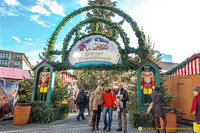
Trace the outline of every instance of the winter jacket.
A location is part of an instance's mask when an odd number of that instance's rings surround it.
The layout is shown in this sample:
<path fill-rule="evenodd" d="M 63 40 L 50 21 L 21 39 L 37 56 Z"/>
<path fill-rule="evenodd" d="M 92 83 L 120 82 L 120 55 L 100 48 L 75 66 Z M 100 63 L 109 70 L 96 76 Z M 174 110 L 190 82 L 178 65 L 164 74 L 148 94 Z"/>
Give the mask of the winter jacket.
<path fill-rule="evenodd" d="M 122 87 L 120 94 L 121 95 L 123 95 L 123 97 L 121 101 L 123 102 L 123 108 L 126 108 L 126 103 L 129 99 L 128 92 L 123 88 Z M 116 94 L 117 96 L 119 92 L 119 88 L 116 92 Z"/>
<path fill-rule="evenodd" d="M 77 100 L 78 102 L 78 100 L 83 98 L 83 101 L 81 103 L 77 103 L 78 105 L 82 107 L 82 106 L 86 107 L 88 102 L 87 93 L 86 95 L 85 91 L 81 91 L 78 95 Z"/>
<path fill-rule="evenodd" d="M 113 90 L 112 92 L 109 88 L 109 91 L 105 91 L 103 94 L 103 98 L 104 102 L 103 107 L 112 107 L 113 109 L 114 103 L 116 100 L 116 96 Z"/>
<path fill-rule="evenodd" d="M 153 108 L 154 112 L 154 116 L 157 117 L 163 117 L 164 119 L 165 115 L 163 107 L 164 99 L 161 93 L 157 92 L 158 91 L 153 91 L 151 95 L 150 95 L 152 99 L 153 104 L 156 104 L 152 106 L 155 108 Z M 157 104 L 156 102 L 157 96 L 158 97 Z"/>
<path fill-rule="evenodd" d="M 101 105 L 102 98 L 102 94 L 99 94 L 95 92 L 92 92 L 90 97 L 90 101 L 89 106 L 91 110 L 98 110 L 98 105 Z"/>

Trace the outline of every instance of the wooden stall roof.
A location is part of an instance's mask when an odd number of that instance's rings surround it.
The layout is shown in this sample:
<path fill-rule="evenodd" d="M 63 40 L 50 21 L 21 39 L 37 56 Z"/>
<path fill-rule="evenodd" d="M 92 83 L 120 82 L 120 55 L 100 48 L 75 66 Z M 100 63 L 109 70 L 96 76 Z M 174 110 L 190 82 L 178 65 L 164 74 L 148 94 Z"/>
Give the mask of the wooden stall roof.
<path fill-rule="evenodd" d="M 61 77 L 63 82 L 70 83 L 75 83 L 79 81 L 76 79 L 76 78 L 64 71 L 62 71 L 60 75 L 60 77 Z"/>
<path fill-rule="evenodd" d="M 28 79 L 32 79 L 32 77 L 29 71 L 30 70 L 25 70 L 16 68 L 2 67 L 0 67 L 0 77 L 4 79 L 8 79 L 21 80 Z"/>
<path fill-rule="evenodd" d="M 162 69 L 162 67 L 161 67 L 149 58 L 145 59 L 144 61 L 134 68 L 135 70 L 140 66 L 146 62 L 148 60 L 152 62 L 154 64 L 160 69 Z"/>
<path fill-rule="evenodd" d="M 192 75 L 200 74 L 200 53 L 196 53 L 198 54 L 195 54 L 188 58 L 184 61 L 175 67 L 173 69 L 166 72 L 165 75 L 169 75 L 173 77 L 183 76 Z"/>
<path fill-rule="evenodd" d="M 45 59 L 43 60 L 32 69 L 35 70 L 38 66 L 44 62 L 48 63 L 49 62 Z M 55 70 L 57 69 L 51 65 L 50 66 Z"/>

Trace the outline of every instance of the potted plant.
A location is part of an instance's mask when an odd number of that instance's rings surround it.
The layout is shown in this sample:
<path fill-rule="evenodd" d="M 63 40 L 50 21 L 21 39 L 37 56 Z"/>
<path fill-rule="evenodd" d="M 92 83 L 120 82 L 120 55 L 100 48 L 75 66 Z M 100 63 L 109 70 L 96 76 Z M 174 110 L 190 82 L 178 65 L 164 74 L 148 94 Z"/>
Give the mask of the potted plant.
<path fill-rule="evenodd" d="M 18 95 L 17 102 L 14 109 L 14 114 L 13 121 L 14 125 L 24 125 L 28 123 L 30 117 L 31 109 L 31 103 L 30 105 L 31 99 L 33 83 L 33 80 L 32 79 L 28 79 L 26 80 L 25 80 L 19 83 Z"/>
<path fill-rule="evenodd" d="M 166 117 L 167 121 L 166 132 L 169 133 L 176 133 L 177 125 L 177 114 L 178 114 L 181 112 L 172 107 L 164 107 Z M 163 121 L 161 117 L 160 119 L 160 123 L 162 130 L 163 128 Z"/>

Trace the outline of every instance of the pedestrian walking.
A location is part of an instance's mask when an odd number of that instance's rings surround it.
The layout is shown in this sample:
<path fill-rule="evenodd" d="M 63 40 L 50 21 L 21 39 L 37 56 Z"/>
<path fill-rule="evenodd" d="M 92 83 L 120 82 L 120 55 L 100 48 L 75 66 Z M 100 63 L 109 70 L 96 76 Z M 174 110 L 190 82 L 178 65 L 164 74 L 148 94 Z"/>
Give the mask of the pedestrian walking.
<path fill-rule="evenodd" d="M 114 104 L 116 101 L 116 96 L 114 92 L 114 91 L 111 90 L 107 84 L 105 87 L 105 92 L 103 94 L 103 102 L 104 100 L 103 104 L 104 102 L 103 107 L 104 107 L 103 110 L 104 128 L 104 130 L 106 130 L 108 126 L 108 131 L 111 131 L 112 119 L 113 108 Z M 107 119 L 107 113 L 109 117 L 107 122 Z"/>
<path fill-rule="evenodd" d="M 77 100 L 76 102 L 79 92 L 77 90 L 74 95 L 74 96 L 76 100 L 74 102 L 74 106 L 75 104 L 74 108 L 74 112 L 76 112 L 78 107 L 77 108 L 78 104 L 77 106 Z"/>
<path fill-rule="evenodd" d="M 74 95 L 74 93 L 73 91 L 69 99 L 70 103 L 70 111 L 71 113 L 75 110 L 74 106 L 75 108 L 75 101 L 76 99 Z"/>
<path fill-rule="evenodd" d="M 79 93 L 76 101 L 79 107 L 79 111 L 80 111 L 77 117 L 75 118 L 80 121 L 80 118 L 81 116 L 83 121 L 85 119 L 84 114 L 85 108 L 87 104 L 87 96 L 85 92 L 85 89 L 83 88 L 80 93 Z"/>
<path fill-rule="evenodd" d="M 92 117 L 93 122 L 93 126 L 92 131 L 96 130 L 95 129 L 95 125 L 96 127 L 96 129 L 99 130 L 99 123 L 101 114 L 102 106 L 101 107 L 102 101 L 102 89 L 99 85 L 95 91 L 91 93 L 91 96 L 89 106 L 90 108 L 93 112 L 93 119 Z"/>
<path fill-rule="evenodd" d="M 126 103 L 129 99 L 128 92 L 124 89 L 122 84 L 120 84 L 122 83 L 118 84 L 118 90 L 116 91 L 117 103 L 121 104 L 119 105 L 117 111 L 118 109 L 118 129 L 115 131 L 122 131 L 122 114 L 123 116 L 124 128 L 124 132 L 126 133 L 127 131 L 127 123 L 126 108 Z"/>
<path fill-rule="evenodd" d="M 191 113 L 196 113 L 194 115 L 195 117 L 194 122 L 200 122 L 200 86 L 195 86 L 192 91 L 194 95 L 194 99 L 193 100 L 191 109 Z"/>
<path fill-rule="evenodd" d="M 155 124 L 157 132 L 160 133 L 158 125 L 159 125 L 159 118 L 161 117 L 163 121 L 163 132 L 166 133 L 166 129 L 167 121 L 163 106 L 164 100 L 164 99 L 161 93 L 160 94 L 160 89 L 159 87 L 155 87 L 155 88 L 152 93 L 153 94 L 150 94 L 153 104 L 153 109 L 152 107 L 153 114 L 155 118 Z"/>
<path fill-rule="evenodd" d="M 88 117 L 90 114 L 90 108 L 89 104 L 90 100 L 89 94 L 90 93 L 86 92 L 87 98 L 87 103 L 86 107 L 88 111 Z"/>

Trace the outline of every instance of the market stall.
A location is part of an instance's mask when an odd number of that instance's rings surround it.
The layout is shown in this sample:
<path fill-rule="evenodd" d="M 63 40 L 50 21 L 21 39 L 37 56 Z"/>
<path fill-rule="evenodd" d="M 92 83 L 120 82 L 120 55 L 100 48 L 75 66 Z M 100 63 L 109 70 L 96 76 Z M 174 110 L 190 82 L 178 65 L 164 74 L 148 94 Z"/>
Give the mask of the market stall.
<path fill-rule="evenodd" d="M 194 54 L 194 55 L 188 58 L 177 66 L 175 67 L 171 70 L 165 73 L 168 75 L 169 79 L 166 83 L 168 89 L 168 93 L 172 93 L 171 92 L 174 94 L 175 98 L 172 102 L 172 105 L 176 108 L 180 110 L 182 114 L 179 118 L 183 120 L 193 120 L 194 118 L 193 114 L 190 113 L 190 109 L 192 104 L 193 96 L 194 98 L 192 91 L 193 87 L 197 85 L 200 85 L 200 53 L 196 54 Z"/>

